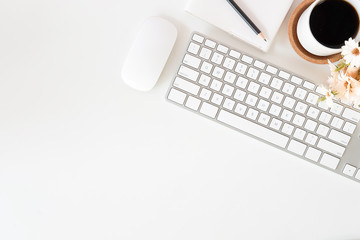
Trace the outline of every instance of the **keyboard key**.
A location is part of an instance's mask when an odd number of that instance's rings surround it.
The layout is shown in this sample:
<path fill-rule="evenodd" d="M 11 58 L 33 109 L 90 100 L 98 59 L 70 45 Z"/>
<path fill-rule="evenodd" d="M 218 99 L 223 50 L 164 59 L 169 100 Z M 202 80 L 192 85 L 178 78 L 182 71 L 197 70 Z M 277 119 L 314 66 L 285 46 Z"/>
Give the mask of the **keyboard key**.
<path fill-rule="evenodd" d="M 225 108 L 231 111 L 234 107 L 235 103 L 236 102 L 230 99 L 226 98 L 223 105 L 224 107 Z"/>
<path fill-rule="evenodd" d="M 292 117 L 294 114 L 288 110 L 284 109 L 281 115 L 281 119 L 282 119 L 286 121 L 291 122 L 289 121 L 293 118 Z"/>
<path fill-rule="evenodd" d="M 218 120 L 224 123 L 243 131 L 262 139 L 268 142 L 276 145 L 280 147 L 285 148 L 289 140 L 289 138 L 283 135 L 266 128 L 252 122 L 248 120 L 242 118 L 223 110 L 221 110 L 219 116 L 218 115 Z"/>
<path fill-rule="evenodd" d="M 339 159 L 330 155 L 326 154 L 324 154 L 320 161 L 320 165 L 321 163 L 322 165 L 334 170 L 336 169 L 340 161 Z"/>
<path fill-rule="evenodd" d="M 183 104 L 184 101 L 186 97 L 186 94 L 173 88 L 170 92 L 168 96 L 168 99 L 173 101 L 179 104 Z"/>
<path fill-rule="evenodd" d="M 216 52 L 215 52 L 212 57 L 211 60 L 211 62 L 213 62 L 219 65 L 221 64 L 224 57 L 223 55 Z"/>
<path fill-rule="evenodd" d="M 244 114 L 247 109 L 247 106 L 244 105 L 240 103 L 239 103 L 236 105 L 235 112 L 241 115 L 245 115 Z"/>
<path fill-rule="evenodd" d="M 217 105 L 221 105 L 222 101 L 224 97 L 216 93 L 214 93 L 212 98 L 211 101 L 213 103 Z"/>
<path fill-rule="evenodd" d="M 201 46 L 192 42 L 189 44 L 188 51 L 188 52 L 193 53 L 195 55 L 197 55 L 199 51 L 200 47 Z"/>
<path fill-rule="evenodd" d="M 194 95 L 197 95 L 199 91 L 200 87 L 196 85 L 181 78 L 177 77 L 176 78 L 173 85 L 178 88 L 185 91 L 190 93 Z"/>
<path fill-rule="evenodd" d="M 246 95 L 246 92 L 245 92 L 241 90 L 237 89 L 234 95 L 234 98 L 240 101 L 243 101 Z"/>
<path fill-rule="evenodd" d="M 310 107 L 307 113 L 307 116 L 314 119 L 318 119 L 317 118 L 320 112 L 319 110 L 313 107 Z"/>
<path fill-rule="evenodd" d="M 333 129 L 330 133 L 328 138 L 336 142 L 341 144 L 346 145 L 350 142 L 351 137 L 338 131 Z"/>
<path fill-rule="evenodd" d="M 213 72 L 212 75 L 213 76 L 219 79 L 222 79 L 223 76 L 225 71 L 224 69 L 217 67 L 215 67 Z"/>
<path fill-rule="evenodd" d="M 360 113 L 348 108 L 347 107 L 344 111 L 342 116 L 345 118 L 355 122 L 356 123 L 358 123 L 360 120 Z"/>
<path fill-rule="evenodd" d="M 259 112 L 253 109 L 249 109 L 246 115 L 247 117 L 253 120 L 255 120 L 257 117 Z"/>
<path fill-rule="evenodd" d="M 294 137 L 302 141 L 304 138 L 306 134 L 307 133 L 303 130 L 298 128 L 297 127 L 294 133 Z"/>
<path fill-rule="evenodd" d="M 208 86 L 211 79 L 211 78 L 203 74 L 202 74 L 199 79 L 199 83 L 204 86 Z"/>
<path fill-rule="evenodd" d="M 262 62 L 258 60 L 257 59 L 254 63 L 254 66 L 260 69 L 264 69 L 265 67 L 265 63 Z"/>
<path fill-rule="evenodd" d="M 217 50 L 225 54 L 228 52 L 228 48 L 220 44 L 219 44 L 217 48 Z"/>
<path fill-rule="evenodd" d="M 338 115 L 340 115 L 343 109 L 343 106 L 339 105 L 341 104 L 333 103 L 332 107 L 330 108 L 330 112 L 334 113 Z"/>
<path fill-rule="evenodd" d="M 245 103 L 251 106 L 255 106 L 257 102 L 258 99 L 259 98 L 253 95 L 249 94 L 248 95 L 245 102 L 247 102 Z"/>
<path fill-rule="evenodd" d="M 318 107 L 319 107 L 324 110 L 325 110 L 325 111 L 329 109 L 329 107 L 325 101 L 319 101 L 318 103 Z"/>
<path fill-rule="evenodd" d="M 310 133 L 308 133 L 307 138 L 306 136 L 305 142 L 311 145 L 315 145 L 318 139 L 319 138 L 315 135 Z"/>
<path fill-rule="evenodd" d="M 242 61 L 247 63 L 250 64 L 252 63 L 253 59 L 252 57 L 245 55 L 243 55 L 241 59 Z"/>
<path fill-rule="evenodd" d="M 200 105 L 201 101 L 198 99 L 194 97 L 190 96 L 188 97 L 190 98 L 188 98 L 186 103 L 185 106 L 196 111 L 197 111 Z"/>
<path fill-rule="evenodd" d="M 248 87 L 248 91 L 253 92 L 251 93 L 257 94 L 259 90 L 260 86 L 260 85 L 254 82 L 250 82 L 249 86 Z"/>
<path fill-rule="evenodd" d="M 201 62 L 201 60 L 200 59 L 195 57 L 188 54 L 186 54 L 183 60 L 183 63 L 194 68 L 198 68 Z"/>
<path fill-rule="evenodd" d="M 262 113 L 261 113 L 259 117 L 259 118 L 258 122 L 264 125 L 268 125 L 268 124 L 270 120 L 270 116 L 266 114 Z"/>
<path fill-rule="evenodd" d="M 271 82 L 270 86 L 278 90 L 280 90 L 282 86 L 283 82 L 283 81 L 277 78 L 273 78 L 272 82 Z"/>
<path fill-rule="evenodd" d="M 315 162 L 317 162 L 319 160 L 321 153 L 322 152 L 317 149 L 310 147 L 309 147 L 305 155 L 305 157 Z"/>
<path fill-rule="evenodd" d="M 273 118 L 271 122 L 270 127 L 276 130 L 279 130 L 280 129 L 282 125 L 282 121 L 279 120 L 275 118 Z"/>
<path fill-rule="evenodd" d="M 288 97 L 286 97 L 284 101 L 283 105 L 288 108 L 291 109 L 293 108 L 296 102 L 295 99 Z"/>
<path fill-rule="evenodd" d="M 351 103 L 347 102 L 349 101 L 344 100 L 340 100 L 340 102 L 344 104 L 345 105 L 347 106 L 345 107 L 351 107 Z"/>
<path fill-rule="evenodd" d="M 325 126 L 321 124 L 320 124 L 316 132 L 318 134 L 324 137 L 326 137 L 329 131 L 329 127 Z"/>
<path fill-rule="evenodd" d="M 310 131 L 314 131 L 317 125 L 318 124 L 314 121 L 309 119 L 306 121 L 305 128 L 306 129 Z"/>
<path fill-rule="evenodd" d="M 241 55 L 240 53 L 234 50 L 231 50 L 229 54 L 231 56 L 235 58 L 235 59 L 239 59 Z"/>
<path fill-rule="evenodd" d="M 353 165 L 346 164 L 343 171 L 344 174 L 349 176 L 352 177 L 353 177 L 356 171 L 356 167 L 352 166 Z"/>
<path fill-rule="evenodd" d="M 204 59 L 208 60 L 210 58 L 212 51 L 210 49 L 203 47 L 200 52 L 199 56 Z"/>
<path fill-rule="evenodd" d="M 306 149 L 306 145 L 295 140 L 291 140 L 288 147 L 288 150 L 298 155 L 302 156 L 304 153 Z"/>
<path fill-rule="evenodd" d="M 201 36 L 197 34 L 194 34 L 192 38 L 194 41 L 201 43 L 204 41 L 204 37 Z"/>
<path fill-rule="evenodd" d="M 356 125 L 348 122 L 346 122 L 343 128 L 344 131 L 350 134 L 353 134 L 356 128 Z"/>
<path fill-rule="evenodd" d="M 290 74 L 284 71 L 280 71 L 278 75 L 282 78 L 286 80 L 288 80 L 290 76 Z"/>
<path fill-rule="evenodd" d="M 285 109 L 284 109 L 281 115 L 281 119 L 286 120 L 284 121 L 288 121 L 290 122 L 292 118 L 293 114 L 294 113 L 289 111 Z"/>
<path fill-rule="evenodd" d="M 305 117 L 301 116 L 297 114 L 296 114 L 292 122 L 296 125 L 300 127 L 302 127 L 305 121 Z"/>
<path fill-rule="evenodd" d="M 258 81 L 266 85 L 268 85 L 271 78 L 271 77 L 270 75 L 265 73 L 261 73 Z"/>
<path fill-rule="evenodd" d="M 230 58 L 226 58 L 223 65 L 224 67 L 230 70 L 232 70 L 235 64 L 235 61 L 234 60 Z"/>
<path fill-rule="evenodd" d="M 223 85 L 221 81 L 214 79 L 211 84 L 210 88 L 216 91 L 219 91 L 221 89 L 222 85 Z"/>
<path fill-rule="evenodd" d="M 232 82 L 233 84 L 236 78 L 236 75 L 230 72 L 227 72 L 224 78 L 224 82 L 225 81 L 232 84 Z"/>
<path fill-rule="evenodd" d="M 327 91 L 324 87 L 320 86 L 318 86 L 315 91 L 320 94 L 322 95 L 326 95 Z"/>
<path fill-rule="evenodd" d="M 310 103 L 311 104 L 316 105 L 318 102 L 319 96 L 312 93 L 309 93 L 308 98 L 307 96 L 306 102 Z"/>
<path fill-rule="evenodd" d="M 278 92 L 274 92 L 274 94 L 272 96 L 271 100 L 276 103 L 280 104 L 281 103 L 284 96 L 284 95 Z"/>
<path fill-rule="evenodd" d="M 345 148 L 329 141 L 322 138 L 318 141 L 317 147 L 326 151 L 339 157 L 342 157 L 345 151 Z"/>
<path fill-rule="evenodd" d="M 242 75 L 246 72 L 247 68 L 248 67 L 244 64 L 240 63 L 238 63 L 235 69 L 235 73 L 236 72 Z"/>
<path fill-rule="evenodd" d="M 237 86 L 244 89 L 246 88 L 248 81 L 246 78 L 240 76 L 237 81 L 236 83 L 236 87 Z"/>
<path fill-rule="evenodd" d="M 222 93 L 228 96 L 231 96 L 234 90 L 234 87 L 233 87 L 229 85 L 225 84 L 224 89 L 223 87 Z"/>
<path fill-rule="evenodd" d="M 281 107 L 280 107 L 276 105 L 272 104 L 271 109 L 270 107 L 269 113 L 275 116 L 279 116 L 279 115 L 281 111 Z"/>
<path fill-rule="evenodd" d="M 259 109 L 265 112 L 268 110 L 270 103 L 262 99 L 261 99 L 258 104 L 257 107 Z"/>
<path fill-rule="evenodd" d="M 246 75 L 248 77 L 251 79 L 256 80 L 259 73 L 259 70 L 250 67 L 250 68 Z"/>
<path fill-rule="evenodd" d="M 307 91 L 301 88 L 297 88 L 295 93 L 294 96 L 295 97 L 301 100 L 304 100 L 307 93 Z"/>
<path fill-rule="evenodd" d="M 294 76 L 292 76 L 291 81 L 292 82 L 298 85 L 301 85 L 303 80 L 301 78 Z"/>
<path fill-rule="evenodd" d="M 264 98 L 268 99 L 270 96 L 272 92 L 272 90 L 266 87 L 262 87 L 262 88 L 259 95 Z"/>
<path fill-rule="evenodd" d="M 276 74 L 278 70 L 278 69 L 272 66 L 268 65 L 266 69 L 266 71 L 272 74 Z"/>
<path fill-rule="evenodd" d="M 205 41 L 205 45 L 211 48 L 215 48 L 216 44 L 214 41 L 208 39 Z"/>
<path fill-rule="evenodd" d="M 199 75 L 199 73 L 198 72 L 191 69 L 187 67 L 183 66 L 181 66 L 178 73 L 179 75 L 193 81 L 196 81 Z"/>
<path fill-rule="evenodd" d="M 212 93 L 210 90 L 204 88 L 201 90 L 200 97 L 206 100 L 209 100 Z"/>
<path fill-rule="evenodd" d="M 289 83 L 285 83 L 283 88 L 282 91 L 283 92 L 289 95 L 293 95 L 292 94 L 295 88 L 295 86 Z"/>
<path fill-rule="evenodd" d="M 287 123 L 286 122 L 283 126 L 281 131 L 287 135 L 291 136 L 294 130 L 294 126 L 291 125 Z"/>
<path fill-rule="evenodd" d="M 307 108 L 307 105 L 301 102 L 298 102 L 295 108 L 295 111 L 300 112 L 298 113 L 304 114 Z"/>
<path fill-rule="evenodd" d="M 213 65 L 209 63 L 204 61 L 202 64 L 201 68 L 201 72 L 202 71 L 209 74 L 211 71 L 213 67 Z"/>
<path fill-rule="evenodd" d="M 345 121 L 337 117 L 334 117 L 331 123 L 331 126 L 335 127 L 333 128 L 341 129 L 342 126 L 344 122 Z"/>
<path fill-rule="evenodd" d="M 200 112 L 201 113 L 212 118 L 216 118 L 215 117 L 218 111 L 218 107 L 215 106 L 211 104 L 204 102 L 201 107 Z"/>
<path fill-rule="evenodd" d="M 315 87 L 315 85 L 314 84 L 307 81 L 305 81 L 303 85 L 303 87 L 309 89 L 309 90 L 313 90 Z"/>
<path fill-rule="evenodd" d="M 327 113 L 323 112 L 322 112 L 319 118 L 320 121 L 326 124 L 327 124 L 329 123 L 331 119 L 331 115 Z"/>

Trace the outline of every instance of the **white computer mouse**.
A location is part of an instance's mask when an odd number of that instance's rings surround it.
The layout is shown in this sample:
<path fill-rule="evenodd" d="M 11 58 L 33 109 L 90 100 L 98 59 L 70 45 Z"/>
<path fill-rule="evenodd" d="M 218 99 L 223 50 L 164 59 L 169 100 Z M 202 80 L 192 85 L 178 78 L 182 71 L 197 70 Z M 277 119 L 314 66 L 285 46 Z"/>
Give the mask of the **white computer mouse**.
<path fill-rule="evenodd" d="M 122 77 L 124 82 L 131 87 L 140 91 L 149 91 L 154 87 L 165 65 L 175 43 L 177 36 L 177 28 L 169 21 L 159 17 L 149 17 L 142 25 L 130 49 L 122 69 Z"/>

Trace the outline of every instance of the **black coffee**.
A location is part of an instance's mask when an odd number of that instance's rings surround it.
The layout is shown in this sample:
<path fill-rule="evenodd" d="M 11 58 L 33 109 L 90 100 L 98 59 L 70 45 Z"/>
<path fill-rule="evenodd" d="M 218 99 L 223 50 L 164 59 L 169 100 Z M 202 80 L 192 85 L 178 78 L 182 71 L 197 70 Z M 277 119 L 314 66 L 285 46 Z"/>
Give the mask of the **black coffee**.
<path fill-rule="evenodd" d="M 355 38 L 358 32 L 359 28 L 359 17 L 354 7 L 349 3 L 343 0 L 327 0 L 315 6 L 310 16 L 310 28 L 312 33 L 318 42 L 327 47 L 332 48 L 339 48 L 344 45 L 344 41 L 349 39 L 350 37 Z"/>

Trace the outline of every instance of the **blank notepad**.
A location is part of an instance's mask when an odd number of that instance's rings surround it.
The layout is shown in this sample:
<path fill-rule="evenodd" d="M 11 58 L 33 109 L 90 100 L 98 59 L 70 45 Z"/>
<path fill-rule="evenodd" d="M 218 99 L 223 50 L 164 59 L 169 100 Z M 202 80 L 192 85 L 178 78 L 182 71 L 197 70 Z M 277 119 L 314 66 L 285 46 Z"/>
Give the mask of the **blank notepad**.
<path fill-rule="evenodd" d="M 238 14 L 226 0 L 190 0 L 185 9 L 189 13 L 205 21 L 254 46 L 266 52 L 269 48 L 278 31 L 281 24 L 292 4 L 293 0 L 236 0 L 236 2 L 240 7 L 262 32 L 267 40 L 266 42 L 256 35 L 253 31 L 247 24 Z"/>

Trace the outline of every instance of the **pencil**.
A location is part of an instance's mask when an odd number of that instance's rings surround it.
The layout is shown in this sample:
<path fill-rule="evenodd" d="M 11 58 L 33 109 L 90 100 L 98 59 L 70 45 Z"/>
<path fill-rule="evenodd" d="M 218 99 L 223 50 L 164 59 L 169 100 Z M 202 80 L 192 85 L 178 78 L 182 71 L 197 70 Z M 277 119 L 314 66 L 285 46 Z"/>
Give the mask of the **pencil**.
<path fill-rule="evenodd" d="M 234 0 L 227 0 L 228 2 L 234 9 L 243 19 L 254 32 L 261 38 L 265 41 L 267 42 L 267 41 L 263 34 L 260 30 L 251 20 L 244 12 L 235 2 Z"/>

